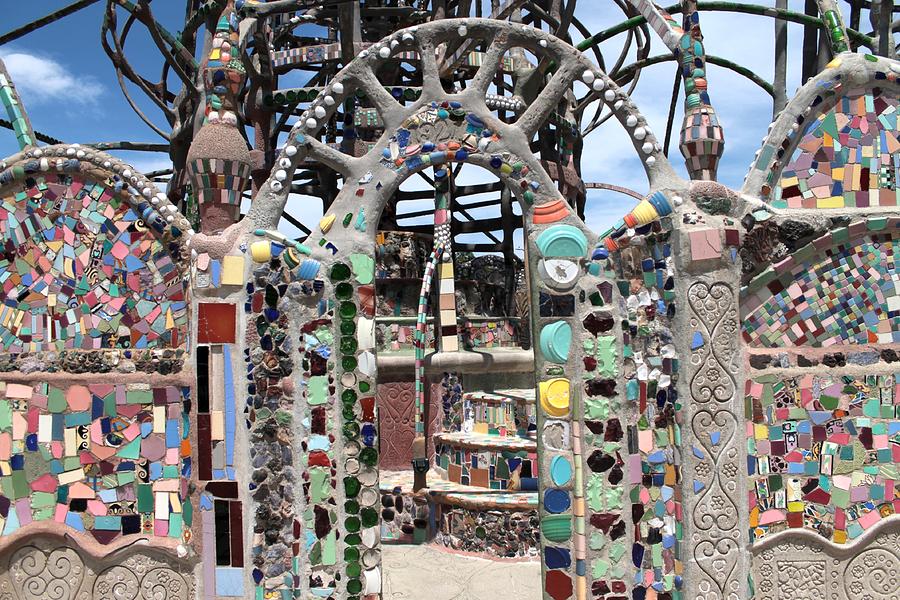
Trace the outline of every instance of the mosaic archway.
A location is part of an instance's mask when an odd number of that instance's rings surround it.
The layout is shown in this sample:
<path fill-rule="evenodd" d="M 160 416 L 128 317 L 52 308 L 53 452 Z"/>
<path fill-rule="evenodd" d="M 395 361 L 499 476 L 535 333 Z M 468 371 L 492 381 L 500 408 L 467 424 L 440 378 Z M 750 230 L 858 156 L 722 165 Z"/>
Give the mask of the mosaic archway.
<path fill-rule="evenodd" d="M 620 293 L 591 260 L 598 239 L 574 214 L 533 156 L 519 152 L 574 79 L 581 79 L 613 107 L 629 132 L 655 186 L 679 185 L 646 123 L 611 80 L 558 40 L 528 27 L 510 27 L 493 21 L 437 22 L 402 32 L 362 53 L 306 112 L 284 148 L 280 166 L 257 197 L 248 218 L 259 237 L 249 247 L 258 265 L 255 282 L 265 282 L 267 307 L 276 315 L 306 313 L 306 320 L 293 325 L 263 325 L 264 310 L 250 313 L 263 332 L 278 330 L 273 339 L 299 329 L 298 387 L 303 444 L 298 448 L 304 481 L 314 482 L 292 514 L 307 548 L 286 548 L 280 556 L 267 555 L 256 581 L 267 590 L 293 587 L 267 575 L 274 565 L 294 561 L 294 589 L 315 588 L 312 593 L 375 597 L 381 592 L 377 496 L 377 433 L 373 391 L 375 382 L 373 261 L 370 256 L 381 208 L 407 177 L 421 170 L 465 161 L 496 174 L 520 201 L 526 225 L 532 306 L 539 307 L 541 295 L 572 296 L 575 308 L 563 313 L 534 314 L 535 380 L 540 407 L 538 415 L 542 552 L 545 592 L 553 598 L 584 597 L 594 582 L 614 580 L 612 593 L 622 593 L 629 577 L 617 564 L 626 550 L 627 500 L 616 496 L 617 476 L 601 481 L 602 466 L 624 445 L 623 426 L 611 423 L 622 391 L 616 391 L 621 338 L 613 316 Z M 283 205 L 291 170 L 308 155 L 339 171 L 347 183 L 306 245 L 297 245 L 268 232 Z M 514 124 L 501 123 L 486 109 L 484 96 L 500 57 L 515 45 L 557 61 L 556 73 L 542 95 Z M 339 153 L 311 138 L 337 105 L 360 89 L 374 102 L 387 131 L 368 155 L 356 159 Z M 457 36 L 483 37 L 491 42 L 484 65 L 467 89 L 451 95 L 440 89 L 432 56 L 436 45 Z M 400 50 L 418 53 L 426 73 L 422 97 L 410 108 L 401 107 L 377 82 L 372 70 Z M 610 534 L 615 542 L 605 549 L 595 540 Z M 649 201 L 643 220 L 659 215 Z M 591 430 L 583 429 L 584 411 L 591 413 Z M 661 194 L 660 210 L 672 211 L 667 199 Z M 292 523 L 282 518 L 280 528 L 289 532 Z M 610 418 L 609 434 L 604 438 L 603 423 Z M 333 430 L 342 433 L 333 440 L 324 437 Z"/>
<path fill-rule="evenodd" d="M 564 42 L 531 28 L 491 20 L 438 21 L 402 31 L 362 52 L 304 112 L 244 221 L 215 234 L 196 233 L 149 181 L 106 155 L 77 145 L 30 149 L 0 165 L 3 304 L 0 325 L 0 596 L 37 598 L 50 589 L 76 597 L 191 596 L 379 598 L 382 590 L 373 240 L 384 204 L 412 174 L 436 170 L 436 231 L 446 237 L 447 208 L 440 184 L 448 164 L 468 163 L 495 174 L 520 202 L 526 231 L 540 469 L 539 512 L 544 597 L 648 600 L 824 597 L 834 600 L 893 598 L 898 564 L 898 430 L 895 238 L 900 220 L 892 214 L 900 144 L 896 134 L 897 63 L 844 53 L 803 89 L 775 124 L 739 195 L 712 181 L 683 182 L 674 175 L 647 123 L 617 86 Z M 600 237 L 584 227 L 530 151 L 528 142 L 577 79 L 608 104 L 629 134 L 650 178 L 651 194 Z M 309 156 L 341 173 L 346 184 L 304 245 L 274 232 L 296 168 Z M 486 94 L 502 56 L 515 46 L 546 58 L 554 73 L 544 92 L 511 124 L 493 117 Z M 361 91 L 373 102 L 386 132 L 362 158 L 348 156 L 314 138 L 338 106 Z M 448 40 L 474 37 L 489 41 L 483 65 L 465 89 L 449 94 L 439 84 L 433 49 Z M 417 54 L 425 74 L 422 96 L 403 107 L 378 83 L 374 70 L 397 53 Z M 710 126 L 688 142 L 709 152 L 692 170 L 714 173 L 722 132 L 711 122 L 704 77 L 691 73 L 692 92 L 704 104 L 691 115 Z M 688 55 L 703 65 L 703 47 L 695 44 Z M 437 255 L 430 269 L 446 276 Z"/>

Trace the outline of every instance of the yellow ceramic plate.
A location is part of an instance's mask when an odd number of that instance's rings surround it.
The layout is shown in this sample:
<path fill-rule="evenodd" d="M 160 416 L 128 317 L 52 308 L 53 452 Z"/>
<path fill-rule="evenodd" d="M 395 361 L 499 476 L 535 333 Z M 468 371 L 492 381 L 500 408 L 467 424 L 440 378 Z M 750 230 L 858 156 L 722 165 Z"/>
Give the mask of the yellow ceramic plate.
<path fill-rule="evenodd" d="M 541 406 L 548 415 L 556 417 L 561 417 L 567 415 L 570 407 L 570 384 L 568 380 L 564 378 L 556 378 L 541 382 L 539 386 Z"/>

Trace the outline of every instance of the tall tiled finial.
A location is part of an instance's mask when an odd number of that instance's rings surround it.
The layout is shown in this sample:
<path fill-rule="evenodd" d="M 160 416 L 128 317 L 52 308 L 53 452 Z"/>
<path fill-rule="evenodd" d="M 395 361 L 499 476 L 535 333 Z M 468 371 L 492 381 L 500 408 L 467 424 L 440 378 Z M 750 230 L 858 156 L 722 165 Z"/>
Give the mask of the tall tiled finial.
<path fill-rule="evenodd" d="M 687 168 L 692 180 L 716 180 L 718 163 L 724 149 L 724 133 L 709 99 L 706 72 L 706 58 L 696 1 L 688 0 L 684 6 L 684 29 L 675 54 L 680 63 L 685 87 L 685 114 L 681 134 L 680 149 L 686 161 Z"/>
<path fill-rule="evenodd" d="M 11 78 L 2 60 L 0 60 L 0 100 L 5 108 L 21 149 L 36 145 L 37 141 L 29 119 Z"/>
<path fill-rule="evenodd" d="M 244 85 L 246 74 L 240 57 L 238 23 L 233 0 L 229 0 L 216 22 L 211 48 L 202 65 L 206 98 L 206 112 L 204 122 L 189 150 L 187 162 L 192 189 L 199 206 L 201 231 L 208 233 L 219 232 L 238 220 L 242 194 L 251 176 L 251 157 L 246 142 L 238 129 L 237 98 Z"/>

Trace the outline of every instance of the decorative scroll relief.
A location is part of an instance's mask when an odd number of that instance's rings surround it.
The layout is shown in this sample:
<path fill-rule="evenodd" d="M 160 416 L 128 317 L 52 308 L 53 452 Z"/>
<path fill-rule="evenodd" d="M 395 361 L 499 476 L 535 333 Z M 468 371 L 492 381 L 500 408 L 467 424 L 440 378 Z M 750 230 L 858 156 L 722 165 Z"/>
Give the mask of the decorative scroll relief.
<path fill-rule="evenodd" d="M 826 545 L 812 535 L 786 537 L 781 541 L 754 553 L 752 572 L 757 600 L 900 600 L 900 588 L 897 583 L 900 579 L 900 521 L 895 521 L 879 528 L 883 531 L 862 547 L 856 545 L 849 551 Z"/>
<path fill-rule="evenodd" d="M 735 409 L 737 383 L 737 339 L 738 325 L 737 302 L 733 289 L 725 283 L 696 282 L 689 288 L 688 303 L 690 308 L 691 348 L 689 375 L 691 399 L 690 406 L 690 454 L 686 456 L 685 478 L 690 477 L 689 485 L 694 494 L 689 523 L 694 562 L 697 566 L 688 582 L 697 600 L 739 600 L 745 571 L 739 563 L 743 543 L 739 516 L 737 478 L 740 472 L 738 424 Z"/>
<path fill-rule="evenodd" d="M 149 553 L 134 553 L 124 559 L 120 556 L 100 562 L 54 540 L 31 538 L 25 545 L 6 553 L 6 558 L 0 558 L 0 600 L 185 600 L 195 597 L 196 592 L 192 572 L 193 564 L 172 564 Z"/>

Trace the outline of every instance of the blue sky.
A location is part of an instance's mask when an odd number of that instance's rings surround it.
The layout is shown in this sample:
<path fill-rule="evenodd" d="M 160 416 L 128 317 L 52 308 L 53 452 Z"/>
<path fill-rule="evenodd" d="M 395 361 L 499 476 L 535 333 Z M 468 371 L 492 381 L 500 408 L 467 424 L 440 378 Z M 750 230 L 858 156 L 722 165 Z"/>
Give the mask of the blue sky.
<path fill-rule="evenodd" d="M 29 111 L 34 128 L 65 141 L 83 143 L 114 140 L 163 141 L 129 109 L 118 86 L 113 69 L 100 44 L 100 28 L 106 2 L 101 2 L 0 48 Z M 772 119 L 771 99 L 753 83 L 711 64 L 708 69 L 709 92 L 726 133 L 726 152 L 719 169 L 719 181 L 738 189 Z M 703 13 L 701 19 L 707 53 L 737 61 L 771 82 L 773 72 L 774 21 L 770 18 L 722 13 Z M 612 120 L 586 138 L 582 163 L 584 180 L 617 183 L 645 193 L 648 187 L 639 162 L 624 131 Z M 676 63 L 668 62 L 645 69 L 633 99 L 662 140 Z M 628 197 L 594 190 L 589 196 L 587 222 L 599 232 L 627 211 L 633 202 Z M 151 81 L 159 78 L 161 63 L 153 43 L 137 24 L 126 48 L 131 64 Z M 39 2 L 15 2 L 4 10 L 3 30 L 8 30 L 69 4 L 72 0 L 43 0 Z M 609 0 L 581 0 L 576 13 L 592 33 L 622 21 L 622 14 Z M 184 1 L 158 0 L 151 5 L 158 20 L 174 34 L 183 22 Z M 788 83 L 789 96 L 799 84 L 799 53 L 801 26 L 789 25 L 790 51 L 798 59 L 789 61 Z M 168 161 L 164 154 L 117 152 L 143 172 L 167 167 Z M 314 223 L 322 212 L 300 197 L 290 203 L 307 224 Z M 138 90 L 132 95 L 156 124 L 164 124 L 163 117 Z M 0 131 L 0 154 L 6 156 L 18 151 L 12 132 Z M 677 143 L 681 100 L 670 157 L 677 170 L 686 177 Z M 618 55 L 624 36 L 618 36 L 602 45 L 608 61 Z M 651 57 L 667 51 L 652 33 Z M 790 9 L 803 11 L 802 1 L 790 0 Z M 467 171 L 465 182 L 484 179 Z"/>

